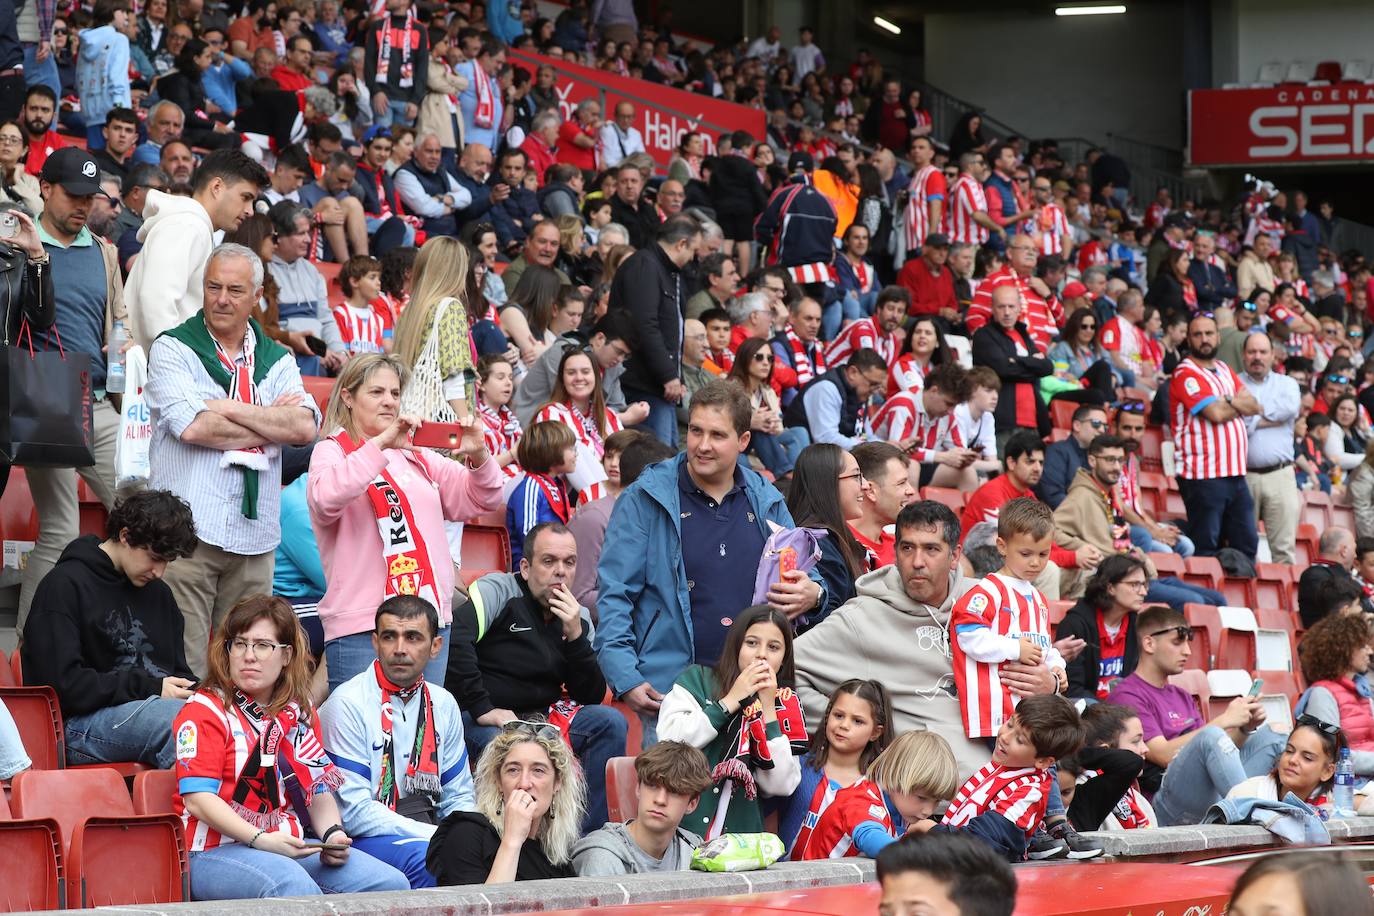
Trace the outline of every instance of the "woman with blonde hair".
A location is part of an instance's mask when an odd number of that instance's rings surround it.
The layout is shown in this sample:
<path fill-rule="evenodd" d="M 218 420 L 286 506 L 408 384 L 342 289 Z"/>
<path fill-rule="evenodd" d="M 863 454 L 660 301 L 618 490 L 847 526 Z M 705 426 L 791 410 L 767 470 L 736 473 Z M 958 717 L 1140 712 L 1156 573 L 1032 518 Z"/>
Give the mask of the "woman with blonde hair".
<path fill-rule="evenodd" d="M 446 422 L 471 416 L 475 410 L 468 390 L 473 380 L 476 360 L 466 303 L 463 299 L 470 271 L 468 249 L 454 237 L 439 236 L 427 240 L 416 257 L 412 278 L 410 303 L 402 313 L 395 335 L 395 352 L 414 375 L 404 394 L 404 408 L 424 420 Z"/>
<path fill-rule="evenodd" d="M 352 847 L 332 790 L 342 786 L 342 777 L 322 746 L 311 703 L 309 653 L 292 606 L 283 598 L 258 595 L 243 599 L 231 609 L 209 648 L 209 673 L 175 718 L 172 728 L 177 737 L 178 785 L 173 804 L 183 821 L 190 852 L 191 899 L 209 900 L 409 889 L 409 882 L 400 871 Z M 307 827 L 323 841 L 323 847 L 305 841 Z"/>
<path fill-rule="evenodd" d="M 486 746 L 475 769 L 476 811 L 457 811 L 445 818 L 431 840 L 426 864 L 440 886 L 572 877 L 571 850 L 579 835 L 587 795 L 583 776 L 558 728 L 542 720 L 506 722 L 500 734 Z"/>
<path fill-rule="evenodd" d="M 336 381 L 327 406 L 322 429 L 327 437 L 315 444 L 308 483 L 308 504 L 328 587 L 317 608 L 325 633 L 325 653 L 331 691 L 369 666 L 376 657 L 371 641 L 377 606 L 396 594 L 415 594 L 432 604 L 439 615 L 441 636 L 447 637 L 455 580 L 455 553 L 446 534 L 445 521 L 460 522 L 501 507 L 502 474 L 485 447 L 482 422 L 472 415 L 461 420 L 462 438 L 451 454 L 459 460 L 414 445 L 411 440 L 424 418 L 400 410 L 401 393 L 409 371 L 396 355 L 363 353 L 348 360 Z M 443 683 L 447 662 L 447 642 L 424 672 L 435 683 Z"/>

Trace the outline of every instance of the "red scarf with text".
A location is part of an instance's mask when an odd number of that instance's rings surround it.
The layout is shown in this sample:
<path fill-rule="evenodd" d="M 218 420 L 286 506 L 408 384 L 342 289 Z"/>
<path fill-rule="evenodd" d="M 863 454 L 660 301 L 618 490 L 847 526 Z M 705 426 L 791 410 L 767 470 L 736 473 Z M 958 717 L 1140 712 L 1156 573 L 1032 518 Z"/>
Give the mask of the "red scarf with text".
<path fill-rule="evenodd" d="M 230 806 L 238 816 L 259 829 L 276 830 L 287 805 L 294 803 L 284 784 L 285 776 L 294 775 L 299 786 L 301 803 L 308 806 L 322 786 L 337 790 L 343 783 L 342 775 L 331 761 L 307 720 L 303 721 L 298 707 L 292 703 L 274 716 L 236 687 L 232 696 L 236 709 L 250 724 L 258 739 L 252 753 L 239 773 Z M 302 734 L 295 734 L 300 726 L 305 726 Z M 309 823 L 303 821 L 302 828 L 310 827 Z"/>
<path fill-rule="evenodd" d="M 414 68 L 411 58 L 413 45 L 412 34 L 418 31 L 416 23 L 416 15 L 413 6 L 405 14 L 404 23 L 399 29 L 392 24 L 389 17 L 380 27 L 378 39 L 378 58 L 376 68 L 376 84 L 384 84 L 388 78 L 393 43 L 399 43 L 402 51 L 401 73 L 399 85 L 408 86 L 413 84 Z"/>
<path fill-rule="evenodd" d="M 477 101 L 473 117 L 474 126 L 485 128 L 493 127 L 495 119 L 495 101 L 491 77 L 486 72 L 479 61 L 475 61 L 473 65 L 473 85 Z"/>
<path fill-rule="evenodd" d="M 422 672 L 417 682 L 406 688 L 398 687 L 384 674 L 380 660 L 376 660 L 372 666 L 381 694 L 381 724 L 383 736 L 381 767 L 376 799 L 394 811 L 400 796 L 396 770 L 396 759 L 393 740 L 391 699 L 395 695 L 404 705 L 418 692 L 422 697 L 415 735 L 415 740 L 404 777 L 405 794 L 409 796 L 421 793 L 429 794 L 437 800 L 441 790 L 437 741 L 434 731 L 434 717 L 430 694 Z"/>
<path fill-rule="evenodd" d="M 807 354 L 805 346 L 789 321 L 785 328 L 784 333 L 793 353 L 793 366 L 797 376 L 797 384 L 798 388 L 802 387 L 816 376 L 827 371 L 823 347 L 816 345 L 814 362 Z"/>

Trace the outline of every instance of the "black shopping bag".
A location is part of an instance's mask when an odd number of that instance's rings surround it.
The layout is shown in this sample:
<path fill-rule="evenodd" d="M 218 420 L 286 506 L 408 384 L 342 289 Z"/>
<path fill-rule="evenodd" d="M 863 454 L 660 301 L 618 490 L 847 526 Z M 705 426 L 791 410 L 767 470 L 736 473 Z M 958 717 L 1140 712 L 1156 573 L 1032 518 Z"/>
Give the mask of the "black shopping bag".
<path fill-rule="evenodd" d="M 65 353 L 58 338 L 58 351 L 34 350 L 31 331 L 25 322 L 14 345 L 0 346 L 0 432 L 0 458 L 14 465 L 41 467 L 86 467 L 95 464 L 91 380 L 91 357 L 84 353 Z"/>

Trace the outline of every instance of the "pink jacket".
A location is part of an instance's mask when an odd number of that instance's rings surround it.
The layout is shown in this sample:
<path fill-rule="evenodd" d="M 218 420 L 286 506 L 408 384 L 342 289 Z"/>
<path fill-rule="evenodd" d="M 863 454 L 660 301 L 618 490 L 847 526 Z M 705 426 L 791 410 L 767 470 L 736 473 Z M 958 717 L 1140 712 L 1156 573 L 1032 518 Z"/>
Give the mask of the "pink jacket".
<path fill-rule="evenodd" d="M 327 640 L 373 631 L 376 609 L 384 599 L 386 570 L 374 511 L 365 491 L 385 466 L 410 502 L 418 530 L 430 554 L 437 581 L 441 627 L 450 624 L 454 568 L 443 521 L 462 521 L 501 507 L 503 477 L 494 459 L 473 470 L 431 451 L 378 450 L 369 440 L 346 458 L 337 442 L 327 438 L 317 443 L 312 454 L 307 500 L 328 588 L 318 607 Z"/>

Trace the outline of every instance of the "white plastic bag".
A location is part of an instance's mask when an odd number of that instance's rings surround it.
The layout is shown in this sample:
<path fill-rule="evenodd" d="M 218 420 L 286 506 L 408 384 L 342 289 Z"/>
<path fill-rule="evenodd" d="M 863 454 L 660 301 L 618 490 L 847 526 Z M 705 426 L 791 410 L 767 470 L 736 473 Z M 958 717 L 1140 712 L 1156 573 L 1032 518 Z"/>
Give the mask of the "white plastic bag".
<path fill-rule="evenodd" d="M 144 393 L 147 377 L 147 362 L 143 349 L 137 345 L 126 352 L 126 389 L 122 399 L 122 410 L 115 459 L 116 485 L 118 489 L 145 484 L 149 477 L 149 451 L 152 435 L 151 420 Z"/>

